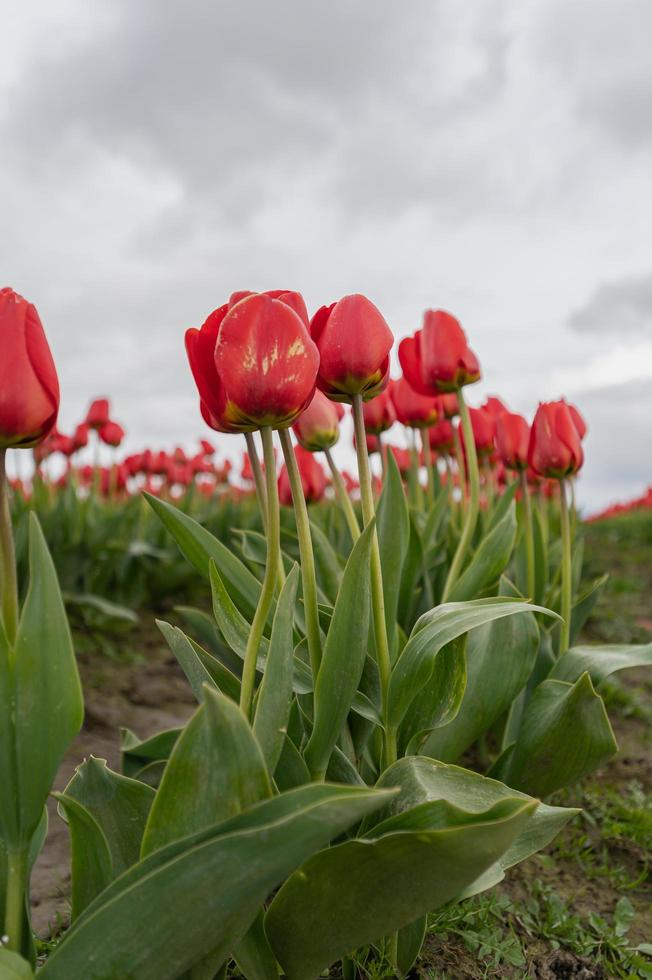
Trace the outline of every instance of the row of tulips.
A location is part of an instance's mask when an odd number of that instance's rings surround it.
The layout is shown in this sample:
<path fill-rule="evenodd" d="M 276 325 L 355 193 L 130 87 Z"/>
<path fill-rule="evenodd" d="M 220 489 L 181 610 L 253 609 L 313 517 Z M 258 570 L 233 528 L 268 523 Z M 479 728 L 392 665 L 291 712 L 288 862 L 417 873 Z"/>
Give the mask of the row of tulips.
<path fill-rule="evenodd" d="M 72 927 L 38 972 L 45 980 L 212 979 L 230 975 L 233 963 L 250 980 L 309 980 L 339 961 L 345 978 L 367 972 L 370 960 L 382 958 L 393 975 L 405 976 L 419 956 L 431 910 L 493 887 L 513 866 L 549 843 L 576 811 L 541 801 L 608 760 L 617 749 L 598 686 L 615 670 L 652 663 L 652 646 L 578 647 L 577 637 L 605 580 L 580 592 L 581 536 L 572 504 L 572 479 L 582 465 L 582 417 L 563 401 L 540 406 L 531 429 L 494 400 L 473 415 L 463 389 L 480 378 L 480 366 L 459 323 L 447 313 L 428 312 L 422 330 L 398 346 L 404 378 L 388 383 L 392 333 L 377 308 L 363 296 L 349 296 L 309 317 L 299 293 L 237 293 L 185 339 L 205 421 L 216 431 L 245 435 L 263 531 L 244 530 L 233 548 L 171 500 L 148 494 L 148 504 L 210 590 L 213 610 L 184 608 L 189 637 L 178 625 L 157 623 L 196 695 L 198 708 L 187 725 L 145 739 L 123 732 L 121 774 L 92 758 L 81 765 L 58 801 L 72 844 Z M 35 963 L 26 901 L 29 873 L 47 832 L 43 808 L 60 760 L 82 721 L 82 700 L 71 641 L 51 559 L 34 515 L 29 531 L 29 579 L 20 610 L 4 468 L 2 472 L 2 598 L 0 720 L 2 726 L 1 879 L 5 921 L 0 976 L 31 977 Z M 56 418 L 56 376 L 35 309 L 5 292 L 0 342 L 22 382 L 1 390 L 0 446 L 31 446 L 46 436 Z M 358 468 L 355 505 L 330 453 L 344 403 L 351 405 Z M 386 452 L 383 437 L 393 413 L 424 436 L 410 451 L 407 493 L 393 452 Z M 333 503 L 308 510 L 300 464 L 323 452 L 333 488 Z M 277 432 L 295 517 L 291 526 L 281 513 L 273 433 Z M 384 471 L 380 492 L 375 492 L 366 439 L 379 448 Z M 440 429 L 459 414 L 460 428 Z M 507 471 L 498 478 L 497 453 Z M 433 446 L 444 462 L 433 465 Z"/>

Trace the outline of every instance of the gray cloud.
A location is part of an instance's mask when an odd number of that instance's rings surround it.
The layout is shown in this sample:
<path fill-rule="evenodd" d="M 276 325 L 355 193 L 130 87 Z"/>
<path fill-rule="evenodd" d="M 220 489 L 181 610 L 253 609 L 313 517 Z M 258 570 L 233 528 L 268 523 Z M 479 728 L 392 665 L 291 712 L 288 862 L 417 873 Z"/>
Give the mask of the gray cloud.
<path fill-rule="evenodd" d="M 652 272 L 600 284 L 586 303 L 570 315 L 567 323 L 574 331 L 618 335 L 628 334 L 641 336 L 652 335 Z"/>

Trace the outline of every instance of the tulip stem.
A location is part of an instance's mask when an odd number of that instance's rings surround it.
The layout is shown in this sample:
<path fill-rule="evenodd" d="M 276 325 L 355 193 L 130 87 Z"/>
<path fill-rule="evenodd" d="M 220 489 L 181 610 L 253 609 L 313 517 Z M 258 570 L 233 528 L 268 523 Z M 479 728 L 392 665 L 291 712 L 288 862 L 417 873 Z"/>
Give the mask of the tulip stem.
<path fill-rule="evenodd" d="M 16 636 L 18 624 L 18 598 L 17 577 L 11 516 L 9 504 L 9 488 L 6 470 L 6 448 L 1 448 L 0 453 L 0 585 L 2 618 L 6 634 L 10 644 L 14 643 Z"/>
<path fill-rule="evenodd" d="M 467 494 L 467 489 L 466 470 L 464 462 L 464 456 L 459 435 L 459 429 L 455 427 L 454 434 L 454 442 L 455 456 L 458 474 L 458 479 L 460 494 L 460 512 L 463 514 L 466 508 Z"/>
<path fill-rule="evenodd" d="M 429 507 L 433 507 L 435 500 L 435 489 L 436 491 L 435 479 L 436 461 L 433 463 L 429 437 L 429 430 L 426 428 L 421 428 L 420 433 L 424 463 L 426 469 L 427 483 L 427 500 Z"/>
<path fill-rule="evenodd" d="M 384 768 L 390 765 L 397 759 L 396 733 L 387 726 L 389 685 L 391 674 L 391 665 L 385 616 L 384 595 L 380 552 L 377 532 L 374 528 L 371 551 L 371 573 L 372 607 L 377 659 L 380 679 L 382 702 L 382 716 L 385 723 L 384 736 Z M 352 403 L 363 520 L 365 528 L 373 519 L 375 512 L 368 455 L 366 447 L 362 397 L 358 394 L 353 396 Z"/>
<path fill-rule="evenodd" d="M 528 601 L 536 601 L 535 592 L 535 565 L 532 508 L 530 493 L 525 469 L 520 469 L 519 477 L 523 506 L 525 543 L 526 553 L 526 588 Z"/>
<path fill-rule="evenodd" d="M 459 542 L 449 570 L 441 602 L 446 602 L 462 571 L 464 563 L 471 546 L 479 512 L 479 474 L 478 461 L 469 410 L 464 397 L 463 390 L 460 386 L 457 393 L 467 463 L 469 490 L 469 501 Z"/>
<path fill-rule="evenodd" d="M 274 595 L 280 558 L 280 516 L 272 428 L 262 427 L 261 432 L 264 455 L 268 514 L 267 543 L 267 554 L 264 578 L 257 606 L 251 626 L 246 646 L 241 685 L 240 700 L 240 707 L 246 718 L 250 719 L 256 672 L 257 656 Z"/>
<path fill-rule="evenodd" d="M 260 463 L 255 443 L 254 437 L 252 432 L 246 432 L 245 437 L 248 455 L 255 485 L 257 499 L 261 517 L 264 532 L 267 533 L 267 505 L 265 481 L 263 472 Z"/>
<path fill-rule="evenodd" d="M 279 433 L 282 449 L 290 483 L 298 536 L 306 628 L 306 634 L 314 684 L 316 684 L 322 657 L 321 637 L 320 632 L 315 566 L 308 512 L 299 469 L 288 429 L 280 429 Z"/>
<path fill-rule="evenodd" d="M 325 456 L 331 472 L 336 498 L 344 514 L 346 521 L 353 543 L 356 542 L 360 535 L 360 529 L 353 505 L 347 491 L 341 474 L 332 456 L 330 449 L 325 449 Z"/>
<path fill-rule="evenodd" d="M 560 487 L 560 505 L 562 552 L 561 601 L 561 610 L 562 622 L 560 628 L 560 638 L 559 655 L 564 654 L 570 647 L 570 633 L 572 606 L 572 570 L 570 517 L 567 497 L 566 480 L 562 479 L 559 481 Z"/>
<path fill-rule="evenodd" d="M 423 500 L 422 489 L 419 478 L 419 464 L 418 451 L 416 445 L 416 433 L 414 428 L 409 428 L 409 451 L 410 461 L 409 478 L 408 482 L 409 486 L 411 501 L 414 507 L 420 510 L 423 509 Z"/>
<path fill-rule="evenodd" d="M 4 928 L 4 933 L 7 938 L 5 947 L 15 952 L 20 952 L 22 940 L 22 931 L 28 867 L 28 850 L 8 850 L 6 855 L 7 869 L 6 892 L 5 896 L 6 902 Z"/>

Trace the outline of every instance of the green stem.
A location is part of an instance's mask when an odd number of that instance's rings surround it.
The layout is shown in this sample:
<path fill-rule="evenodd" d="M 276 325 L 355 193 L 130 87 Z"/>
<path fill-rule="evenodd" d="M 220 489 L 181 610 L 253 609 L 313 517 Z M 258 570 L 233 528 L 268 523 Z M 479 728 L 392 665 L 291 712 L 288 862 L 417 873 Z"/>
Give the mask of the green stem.
<path fill-rule="evenodd" d="M 562 553 L 561 608 L 562 623 L 560 629 L 560 640 L 559 655 L 563 654 L 570 647 L 570 625 L 572 605 L 572 571 L 570 518 L 566 490 L 566 480 L 560 479 L 560 488 Z"/>
<path fill-rule="evenodd" d="M 277 571 L 280 559 L 280 516 L 272 429 L 264 426 L 261 430 L 264 454 L 268 515 L 267 542 L 267 554 L 265 572 L 258 603 L 248 638 L 245 654 L 242 677 L 240 699 L 240 707 L 247 719 L 250 717 L 255 681 L 257 657 L 273 599 L 277 578 Z"/>
<path fill-rule="evenodd" d="M 520 469 L 519 477 L 523 506 L 526 555 L 526 575 L 527 597 L 530 601 L 535 601 L 535 566 L 532 509 L 530 493 L 525 469 Z"/>
<path fill-rule="evenodd" d="M 387 720 L 387 712 L 391 665 L 385 617 L 384 598 L 380 552 L 377 533 L 374 528 L 371 553 L 371 570 L 372 606 L 377 659 L 380 678 L 383 721 Z M 365 527 L 375 517 L 375 512 L 368 456 L 366 448 L 362 399 L 360 395 L 354 395 L 352 403 L 362 508 L 363 522 Z M 388 766 L 397 759 L 396 733 L 386 726 L 384 732 L 384 766 Z"/>
<path fill-rule="evenodd" d="M 28 849 L 17 851 L 8 850 L 6 857 L 7 864 L 6 903 L 4 929 L 5 936 L 7 937 L 6 946 L 9 950 L 20 952 L 22 940 L 22 931 L 28 868 Z"/>
<path fill-rule="evenodd" d="M 433 462 L 429 436 L 429 430 L 426 428 L 421 428 L 420 433 L 424 463 L 426 469 L 427 481 L 426 492 L 428 505 L 430 508 L 434 505 L 435 497 L 435 472 L 436 462 L 433 467 Z"/>
<path fill-rule="evenodd" d="M 315 566 L 309 519 L 301 478 L 290 435 L 289 429 L 280 429 L 279 434 L 290 483 L 298 536 L 307 639 L 314 684 L 316 683 L 322 657 Z"/>
<path fill-rule="evenodd" d="M 466 471 L 458 428 L 454 428 L 454 446 L 457 469 L 460 494 L 460 511 L 464 514 L 468 494 L 467 489 Z"/>
<path fill-rule="evenodd" d="M 330 449 L 324 451 L 331 472 L 336 498 L 343 512 L 353 543 L 355 543 L 360 535 L 360 530 L 354 508 L 345 486 L 342 476 L 332 456 Z"/>
<path fill-rule="evenodd" d="M 265 481 L 263 472 L 260 463 L 255 443 L 254 437 L 252 432 L 245 432 L 245 438 L 249 460 L 254 479 L 256 494 L 264 532 L 267 533 L 267 503 Z"/>
<path fill-rule="evenodd" d="M 6 634 L 10 644 L 14 643 L 16 636 L 18 624 L 18 594 L 16 565 L 11 516 L 9 504 L 9 488 L 6 470 L 6 448 L 1 448 L 0 453 L 0 585 L 2 618 Z"/>
<path fill-rule="evenodd" d="M 410 464 L 408 484 L 410 493 L 410 500 L 414 507 L 422 511 L 423 508 L 423 498 L 422 489 L 419 478 L 419 464 L 418 451 L 416 445 L 416 431 L 411 427 L 408 431 Z"/>
<path fill-rule="evenodd" d="M 449 570 L 441 602 L 446 602 L 461 572 L 471 546 L 479 511 L 479 472 L 477 455 L 469 411 L 464 398 L 463 389 L 459 387 L 457 394 L 467 462 L 469 487 L 470 491 L 468 506 L 462 531 L 454 557 Z"/>

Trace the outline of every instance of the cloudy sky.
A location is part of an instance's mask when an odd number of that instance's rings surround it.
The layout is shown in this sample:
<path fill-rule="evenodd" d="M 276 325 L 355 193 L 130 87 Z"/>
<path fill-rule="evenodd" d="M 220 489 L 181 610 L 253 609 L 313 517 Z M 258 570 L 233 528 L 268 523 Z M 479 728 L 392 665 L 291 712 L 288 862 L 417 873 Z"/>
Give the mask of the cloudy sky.
<path fill-rule="evenodd" d="M 95 394 L 110 394 L 116 417 L 129 429 L 130 447 L 188 443 L 204 432 L 183 350 L 184 328 L 198 324 L 235 289 L 295 288 L 304 292 L 310 309 L 350 292 L 364 292 L 377 303 L 398 337 L 415 330 L 426 307 L 445 308 L 459 316 L 482 363 L 485 381 L 468 392 L 472 402 L 497 392 L 515 409 L 531 414 L 538 400 L 566 395 L 580 405 L 591 426 L 580 498 L 587 509 L 639 492 L 652 480 L 652 80 L 650 0 L 476 0 L 329 0 L 211 0 L 62 0 L 27 2 L 3 4 L 3 57 L 0 63 L 1 278 L 38 304 L 63 382 L 61 428 L 72 426 Z M 239 437 L 225 437 L 224 452 L 240 451 Z"/>

